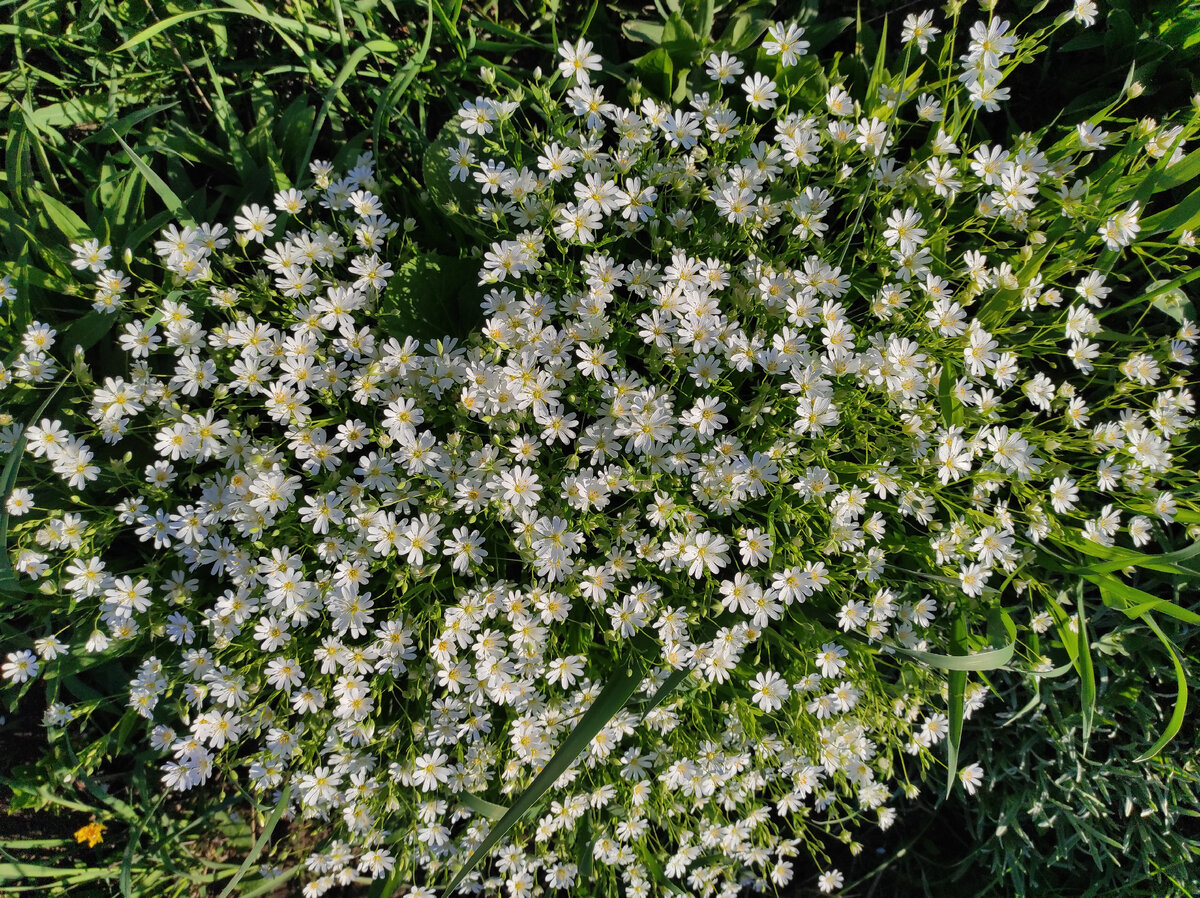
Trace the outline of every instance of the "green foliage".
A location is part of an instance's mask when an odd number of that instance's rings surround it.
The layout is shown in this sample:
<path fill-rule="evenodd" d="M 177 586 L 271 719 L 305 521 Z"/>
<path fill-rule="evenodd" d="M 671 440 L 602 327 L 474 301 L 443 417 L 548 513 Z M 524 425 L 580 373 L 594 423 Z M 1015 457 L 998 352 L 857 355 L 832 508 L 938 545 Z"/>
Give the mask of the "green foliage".
<path fill-rule="evenodd" d="M 1200 889 L 1200 832 L 1195 811 L 1200 800 L 1200 769 L 1197 765 L 1195 731 L 1179 739 L 1154 761 L 1143 762 L 1146 735 L 1161 731 L 1176 704 L 1167 672 L 1172 660 L 1142 629 L 1124 624 L 1094 643 L 1098 690 L 1093 734 L 1087 739 L 1088 716 L 1079 708 L 1071 683 L 1045 686 L 1035 717 L 1019 726 L 993 728 L 974 744 L 985 764 L 999 775 L 974 803 L 960 803 L 949 812 L 947 823 L 964 818 L 975 844 L 966 858 L 956 864 L 957 872 L 979 883 L 985 870 L 987 886 L 973 886 L 973 895 L 1018 894 L 1033 896 L 1133 895 L 1190 896 Z M 1019 687 L 1009 687 L 1003 696 L 1013 710 L 1021 700 Z"/>
<path fill-rule="evenodd" d="M 481 233 L 472 215 L 475 191 L 449 181 L 444 152 L 462 136 L 453 118 L 458 104 L 499 86 L 524 86 L 558 40 L 584 33 L 613 54 L 631 89 L 678 103 L 708 85 L 702 66 L 711 52 L 746 52 L 782 12 L 806 27 L 813 53 L 826 46 L 833 63 L 823 68 L 811 60 L 777 75 L 780 85 L 815 106 L 837 78 L 869 105 L 881 86 L 915 86 L 920 70 L 885 66 L 890 3 L 863 3 L 856 23 L 832 6 L 666 0 L 650 12 L 644 4 L 494 4 L 374 2 L 266 4 L 245 0 L 127 4 L 42 0 L 5 0 L 0 12 L 0 117 L 5 123 L 0 219 L 1 273 L 11 273 L 19 296 L 3 323 L 14 336 L 34 318 L 58 326 L 66 346 L 83 346 L 99 375 L 112 354 L 109 317 L 92 311 L 70 268 L 70 244 L 87 236 L 137 251 L 170 220 L 227 220 L 240 205 L 301 182 L 313 157 L 331 157 L 342 166 L 370 147 L 390 181 L 393 205 L 416 221 L 418 248 L 407 254 L 378 308 L 381 329 L 395 337 L 465 334 L 479 318 L 475 265 L 461 259 L 460 239 Z M 1020 646 L 1007 610 L 994 605 L 986 634 L 956 626 L 949 652 L 901 652 L 949 673 L 947 785 L 952 787 L 960 749 L 972 751 L 997 780 L 972 801 L 954 789 L 943 819 L 964 822 L 976 843 L 954 863 L 955 890 L 987 870 L 993 895 L 1186 895 L 1197 889 L 1195 729 L 1188 726 L 1188 679 L 1199 663 L 1187 644 L 1198 618 L 1185 591 L 1197 571 L 1197 543 L 1156 555 L 1080 542 L 1049 547 L 1058 571 L 1055 651 L 1068 660 L 1039 678 L 1031 700 L 1008 670 Z M 54 743 L 62 763 L 21 766 L 7 773 L 11 813 L 47 808 L 109 820 L 113 830 L 102 848 L 87 856 L 67 838 L 0 841 L 0 883 L 10 892 L 92 890 L 91 894 L 267 894 L 299 871 L 251 872 L 265 858 L 288 797 L 267 808 L 234 786 L 201 811 L 156 801 L 144 757 L 127 758 L 135 717 L 115 701 L 130 674 L 104 654 L 74 658 L 43 679 L 48 699 L 70 700 L 88 722 L 88 741 Z M 1200 9 L 1115 0 L 1102 11 L 1106 25 L 1065 41 L 1015 78 L 1011 118 L 1001 125 L 972 124 L 973 134 L 1041 128 L 1050 109 L 1071 125 L 1102 108 L 1135 79 L 1145 90 L 1121 116 L 1165 115 L 1200 87 Z M 1120 178 L 1097 171 L 1092 195 L 1156 202 L 1143 234 L 1170 236 L 1200 226 L 1200 150 L 1181 162 Z M 543 796 L 554 777 L 627 701 L 642 679 L 640 670 L 614 679 L 544 771 L 505 807 L 471 794 L 462 803 L 497 823 L 493 843 Z M 982 674 L 1016 716 L 1013 725 L 979 735 L 962 722 L 968 673 Z M 1198 273 L 1152 282 L 1140 301 L 1176 318 L 1196 318 L 1185 288 Z M 31 626 L 5 551 L 0 556 L 6 641 Z M 20 472 L 20 445 L 0 471 L 0 495 L 8 496 Z M 592 815 L 578 835 L 581 880 L 591 868 Z M 679 890 L 652 854 L 640 858 L 663 893 Z M 946 373 L 939 400 L 948 424 L 960 414 Z M 1058 14 L 1025 1 L 1030 30 Z M 52 408 L 53 393 L 38 408 L 2 409 L 33 420 Z M 11 537 L 10 515 L 0 508 L 0 547 Z M 616 50 L 621 37 L 641 42 L 631 59 Z M 153 319 L 156 295 L 134 298 Z M 232 807 L 252 807 L 254 827 Z"/>

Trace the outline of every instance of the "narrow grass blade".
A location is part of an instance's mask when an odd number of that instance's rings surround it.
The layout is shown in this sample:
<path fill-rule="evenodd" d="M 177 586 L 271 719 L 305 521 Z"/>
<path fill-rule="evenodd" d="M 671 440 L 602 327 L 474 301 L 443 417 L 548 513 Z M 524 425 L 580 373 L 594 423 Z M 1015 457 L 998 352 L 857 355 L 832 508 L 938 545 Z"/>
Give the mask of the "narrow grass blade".
<path fill-rule="evenodd" d="M 502 818 L 509 808 L 486 800 L 469 792 L 463 792 L 456 796 L 461 803 L 477 813 L 491 820 L 498 820 Z"/>
<path fill-rule="evenodd" d="M 900 646 L 895 647 L 896 651 L 937 668 L 952 671 L 986 671 L 1003 667 L 1009 663 L 1014 655 L 1016 646 L 1015 642 L 1000 648 L 960 655 L 946 655 L 905 648 Z"/>
<path fill-rule="evenodd" d="M 1094 666 L 1090 651 L 1090 643 L 1088 639 L 1085 605 L 1081 580 L 1077 601 L 1077 653 L 1081 684 L 1082 737 L 1085 752 L 1092 731 L 1096 702 L 1096 683 Z"/>
<path fill-rule="evenodd" d="M 325 94 L 320 108 L 313 126 L 308 144 L 297 168 L 297 184 L 302 176 L 311 158 L 321 130 L 332 104 L 346 82 L 354 73 L 360 63 L 372 51 L 366 46 L 360 46 L 346 61 L 342 68 Z"/>
<path fill-rule="evenodd" d="M 582 819 L 576 833 L 576 851 L 577 883 L 589 883 L 592 877 L 593 861 L 593 847 L 595 840 L 592 835 L 591 814 L 587 814 Z"/>
<path fill-rule="evenodd" d="M 127 898 L 132 898 L 132 867 L 134 855 L 143 830 L 149 821 L 162 805 L 167 796 L 163 794 L 147 814 L 137 816 L 137 821 L 126 838 L 126 847 L 123 855 L 118 882 L 121 894 Z"/>
<path fill-rule="evenodd" d="M 217 898 L 227 898 L 234 890 L 246 873 L 262 854 L 271 835 L 277 825 L 289 803 L 291 792 L 291 784 L 287 784 L 282 791 L 276 807 L 268 819 L 262 832 L 250 852 L 243 861 L 237 871 Z"/>
<path fill-rule="evenodd" d="M 1152 611 L 1159 611 L 1186 623 L 1200 624 L 1200 615 L 1167 599 L 1158 597 L 1130 585 L 1110 575 L 1098 576 L 1087 575 L 1083 578 L 1095 584 L 1100 588 L 1101 596 L 1105 604 L 1119 610 L 1131 619 L 1137 619 Z"/>
<path fill-rule="evenodd" d="M 662 866 L 651 850 L 639 844 L 639 855 L 654 881 L 661 885 L 666 890 L 682 896 L 688 894 L 683 888 L 666 876 Z"/>
<path fill-rule="evenodd" d="M 225 136 L 237 170 L 244 175 L 255 170 L 255 165 L 241 138 L 242 129 L 236 115 L 225 94 L 221 81 L 209 56 L 205 53 L 204 58 L 214 93 L 212 102 L 214 118 Z"/>
<path fill-rule="evenodd" d="M 949 731 L 947 737 L 947 779 L 946 798 L 951 794 L 956 779 L 964 718 L 965 692 L 967 677 L 965 668 L 951 668 L 948 675 L 948 711 Z M 965 653 L 967 649 L 967 633 L 965 617 L 960 614 L 952 626 L 952 649 Z"/>
<path fill-rule="evenodd" d="M 421 45 L 414 57 L 401 69 L 393 77 L 383 92 L 375 113 L 372 128 L 372 133 L 375 147 L 380 145 L 384 120 L 395 107 L 419 71 L 427 57 L 432 41 L 433 24 L 435 16 L 431 0 L 427 0 L 427 16 L 425 34 Z M 311 154 L 312 145 L 305 157 Z M 302 169 L 297 177 L 304 175 Z M 307 165 L 307 157 L 302 164 Z"/>
<path fill-rule="evenodd" d="M 495 825 L 442 893 L 443 898 L 448 898 L 470 873 L 534 806 L 586 748 L 591 741 L 625 705 L 637 689 L 644 677 L 644 672 L 636 662 L 608 682 L 589 709 L 585 712 L 551 759 Z"/>
<path fill-rule="evenodd" d="M 203 15 L 227 14 L 233 11 L 220 7 L 205 7 L 197 9 L 181 12 L 161 20 L 146 28 L 116 48 L 113 53 L 121 53 L 133 49 L 183 21 Z"/>
<path fill-rule="evenodd" d="M 181 221 L 190 221 L 191 217 L 182 201 L 134 150 L 118 135 L 114 132 L 116 139 L 140 173 L 170 211 Z"/>
<path fill-rule="evenodd" d="M 1068 568 L 1071 573 L 1100 575 L 1114 573 L 1131 567 L 1187 576 L 1196 576 L 1197 572 L 1182 566 L 1181 562 L 1200 556 L 1200 542 L 1195 542 L 1182 549 L 1158 555 L 1153 555 L 1118 546 L 1102 546 L 1087 540 L 1063 540 L 1064 544 L 1080 552 L 1104 560 L 1100 562 Z"/>
<path fill-rule="evenodd" d="M 32 878 L 55 879 L 65 879 L 72 876 L 71 882 L 84 882 L 111 878 L 111 871 L 104 869 L 90 870 L 91 876 L 81 872 L 80 868 L 72 866 L 59 868 L 46 865 L 19 863 L 2 863 L 0 867 L 0 882 Z"/>
<path fill-rule="evenodd" d="M 1148 761 L 1159 754 L 1179 732 L 1185 718 L 1189 691 L 1186 672 L 1171 640 L 1167 637 L 1153 617 L 1148 612 L 1143 619 L 1167 649 L 1173 662 L 1177 683 L 1177 695 L 1174 711 L 1164 731 L 1150 748 L 1134 760 L 1138 762 Z"/>
<path fill-rule="evenodd" d="M 300 873 L 302 867 L 294 866 L 278 875 L 268 879 L 248 891 L 239 892 L 238 898 L 257 898 L 257 896 L 280 893 L 283 885 Z"/>
<path fill-rule="evenodd" d="M 640 712 L 644 715 L 648 714 L 666 700 L 679 685 L 684 682 L 691 673 L 690 669 L 685 668 L 680 670 L 673 670 L 651 698 L 648 703 Z"/>
<path fill-rule="evenodd" d="M 25 429 L 17 440 L 0 474 L 0 590 L 6 589 L 20 591 L 21 585 L 17 579 L 10 562 L 7 544 L 7 535 L 10 517 L 7 508 L 8 499 L 15 486 L 26 442 Z M 43 401 L 31 417 L 26 429 L 40 418 L 67 380 L 68 375 L 62 378 L 51 392 Z"/>
<path fill-rule="evenodd" d="M 462 60 L 466 60 L 468 53 L 467 48 L 457 29 L 455 21 L 448 17 L 439 0 L 427 0 L 445 31 L 457 54 Z"/>

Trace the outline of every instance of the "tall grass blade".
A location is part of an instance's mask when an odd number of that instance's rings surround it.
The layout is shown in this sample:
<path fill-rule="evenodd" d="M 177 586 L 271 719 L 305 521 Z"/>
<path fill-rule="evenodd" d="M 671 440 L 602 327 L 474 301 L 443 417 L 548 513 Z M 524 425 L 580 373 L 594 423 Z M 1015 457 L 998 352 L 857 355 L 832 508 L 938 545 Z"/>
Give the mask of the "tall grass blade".
<path fill-rule="evenodd" d="M 235 874 L 217 898 L 227 898 L 234 890 L 250 868 L 262 854 L 271 835 L 277 825 L 289 803 L 292 788 L 289 782 L 283 789 L 276 807 L 268 819 L 261 834 Z"/>
<path fill-rule="evenodd" d="M 126 142 L 114 132 L 114 136 L 134 165 L 169 210 L 181 221 L 191 221 L 191 216 L 183 202 L 174 192 Z"/>
<path fill-rule="evenodd" d="M 428 54 L 432 40 L 433 25 L 435 17 L 432 0 L 426 0 L 427 16 L 425 34 L 421 45 L 414 57 L 400 70 L 395 74 L 384 91 L 377 107 L 372 126 L 372 133 L 375 146 L 380 146 L 381 142 L 383 122 L 395 107 L 421 68 Z"/>
<path fill-rule="evenodd" d="M 37 422 L 69 378 L 69 372 L 58 383 L 36 410 L 14 445 L 0 475 L 0 590 L 20 590 L 21 586 L 13 570 L 9 557 L 7 545 L 7 535 L 10 517 L 7 507 L 8 499 L 15 485 L 27 440 L 25 433 L 28 427 Z"/>
<path fill-rule="evenodd" d="M 946 798 L 951 794 L 956 778 L 964 719 L 966 677 L 966 668 L 951 668 L 948 675 L 948 711 L 949 731 L 947 737 L 947 779 Z M 965 616 L 960 613 L 952 625 L 952 650 L 965 654 L 967 650 L 967 630 Z"/>
<path fill-rule="evenodd" d="M 1134 759 L 1137 763 L 1147 761 L 1158 755 L 1174 738 L 1182 727 L 1186 714 L 1189 688 L 1186 672 L 1173 644 L 1152 616 L 1147 613 L 1143 619 L 1167 649 L 1172 660 L 1177 682 L 1177 694 L 1174 711 L 1164 731 L 1148 750 Z"/>
<path fill-rule="evenodd" d="M 490 831 L 442 893 L 443 898 L 448 898 L 470 873 L 535 805 L 587 747 L 591 741 L 625 705 L 638 688 L 644 677 L 640 664 L 635 661 L 635 666 L 629 667 L 608 682 L 589 709 L 585 712 L 551 759 Z"/>
<path fill-rule="evenodd" d="M 1096 683 L 1094 665 L 1090 650 L 1090 644 L 1087 633 L 1086 611 L 1081 580 L 1077 601 L 1077 651 L 1081 681 L 1082 737 L 1085 751 L 1092 731 L 1096 704 Z"/>

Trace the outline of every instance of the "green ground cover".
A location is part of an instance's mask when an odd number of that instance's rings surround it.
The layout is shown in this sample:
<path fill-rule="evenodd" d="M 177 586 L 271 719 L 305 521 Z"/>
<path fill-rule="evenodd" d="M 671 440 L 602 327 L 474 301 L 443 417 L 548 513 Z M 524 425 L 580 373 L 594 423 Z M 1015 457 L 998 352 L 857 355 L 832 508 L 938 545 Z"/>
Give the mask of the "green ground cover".
<path fill-rule="evenodd" d="M 1194 422 L 1195 232 L 1200 226 L 1200 13 L 1188 3 L 946 5 L 828 4 L 62 2 L 0 3 L 2 327 L 0 653 L 5 658 L 0 882 L 6 890 L 99 895 L 439 894 L 459 885 L 486 894 L 1192 895 L 1200 893 L 1194 715 L 1200 507 Z M 250 367 L 283 393 L 247 387 Z"/>

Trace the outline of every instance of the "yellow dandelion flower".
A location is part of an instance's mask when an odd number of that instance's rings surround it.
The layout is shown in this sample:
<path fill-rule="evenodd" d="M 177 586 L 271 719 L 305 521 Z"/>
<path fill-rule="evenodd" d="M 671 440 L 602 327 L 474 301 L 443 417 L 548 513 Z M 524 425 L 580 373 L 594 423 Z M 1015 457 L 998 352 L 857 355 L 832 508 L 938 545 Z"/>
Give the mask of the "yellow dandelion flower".
<path fill-rule="evenodd" d="M 85 843 L 90 847 L 94 847 L 103 841 L 103 833 L 106 828 L 106 825 L 96 822 L 92 822 L 78 829 L 74 834 L 76 841 L 80 843 Z"/>

